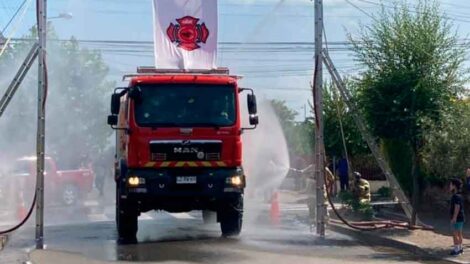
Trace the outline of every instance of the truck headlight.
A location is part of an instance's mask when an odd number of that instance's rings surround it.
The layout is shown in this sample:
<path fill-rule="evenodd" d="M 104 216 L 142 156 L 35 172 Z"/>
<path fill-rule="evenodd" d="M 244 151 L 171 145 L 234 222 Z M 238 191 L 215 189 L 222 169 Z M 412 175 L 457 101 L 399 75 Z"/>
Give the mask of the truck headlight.
<path fill-rule="evenodd" d="M 145 184 L 145 178 L 140 178 L 136 176 L 132 176 L 128 178 L 128 182 L 129 186 L 133 187 L 137 187 L 137 186 Z"/>
<path fill-rule="evenodd" d="M 241 186 L 243 184 L 243 180 L 241 176 L 237 175 L 238 176 L 232 176 L 230 179 L 230 183 L 234 186 Z"/>

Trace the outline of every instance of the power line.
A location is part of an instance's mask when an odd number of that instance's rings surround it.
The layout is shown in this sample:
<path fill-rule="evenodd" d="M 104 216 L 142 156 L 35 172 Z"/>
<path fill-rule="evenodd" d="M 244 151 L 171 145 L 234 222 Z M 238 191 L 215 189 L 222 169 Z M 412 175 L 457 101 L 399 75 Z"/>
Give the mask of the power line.
<path fill-rule="evenodd" d="M 5 31 L 9 26 L 18 14 L 23 7 L 24 7 L 28 0 L 24 0 L 21 4 L 17 9 L 13 15 L 4 27 L 0 33 L 4 33 Z"/>
<path fill-rule="evenodd" d="M 375 21 L 377 21 L 377 19 L 372 15 L 367 12 L 355 4 L 353 3 L 349 0 L 345 0 L 345 1 L 356 9 L 358 10 L 370 18 Z"/>
<path fill-rule="evenodd" d="M 470 23 L 470 20 L 465 20 L 469 18 L 470 18 L 470 16 L 465 15 L 453 14 L 452 13 L 452 17 L 443 14 L 442 17 L 450 20 L 467 23 Z M 380 3 L 369 0 L 356 0 L 365 3 L 371 4 L 377 6 L 383 7 L 385 8 L 392 9 L 397 8 L 394 6 L 386 5 L 380 2 Z M 408 11 L 417 14 L 423 14 L 423 12 L 418 11 L 416 7 L 410 9 L 413 9 Z M 464 19 L 453 18 L 455 17 L 464 18 Z M 350 1 L 348 0 L 347 0 L 345 1 Z"/>

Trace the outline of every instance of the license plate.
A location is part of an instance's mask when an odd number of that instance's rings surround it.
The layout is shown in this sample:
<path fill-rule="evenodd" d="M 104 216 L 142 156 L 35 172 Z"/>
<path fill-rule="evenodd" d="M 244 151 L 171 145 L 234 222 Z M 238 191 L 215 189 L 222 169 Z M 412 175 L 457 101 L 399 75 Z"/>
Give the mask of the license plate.
<path fill-rule="evenodd" d="M 197 182 L 197 177 L 195 176 L 177 176 L 176 181 L 177 184 L 196 184 Z"/>

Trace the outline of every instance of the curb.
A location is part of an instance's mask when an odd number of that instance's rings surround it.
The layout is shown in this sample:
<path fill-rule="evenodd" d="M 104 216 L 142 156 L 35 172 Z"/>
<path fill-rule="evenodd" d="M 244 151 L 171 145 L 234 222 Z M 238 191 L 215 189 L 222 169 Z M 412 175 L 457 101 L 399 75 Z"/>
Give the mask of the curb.
<path fill-rule="evenodd" d="M 330 223 L 329 226 L 331 230 L 342 234 L 347 235 L 371 245 L 378 246 L 390 247 L 406 251 L 410 253 L 415 254 L 419 256 L 424 257 L 435 259 L 442 261 L 446 263 L 469 264 L 470 263 L 462 260 L 456 259 L 443 258 L 441 255 L 437 255 L 422 248 L 415 244 L 399 241 L 374 234 L 373 231 L 360 231 L 347 227 L 338 224 Z"/>

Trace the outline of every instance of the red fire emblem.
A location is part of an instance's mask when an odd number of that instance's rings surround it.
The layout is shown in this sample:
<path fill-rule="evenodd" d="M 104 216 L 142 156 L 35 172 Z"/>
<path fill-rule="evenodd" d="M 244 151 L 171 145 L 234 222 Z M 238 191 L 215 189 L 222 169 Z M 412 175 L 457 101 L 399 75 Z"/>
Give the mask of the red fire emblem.
<path fill-rule="evenodd" d="M 172 43 L 178 43 L 178 47 L 188 51 L 192 51 L 200 48 L 199 43 L 206 43 L 207 39 L 209 35 L 209 31 L 205 24 L 206 23 L 198 24 L 199 19 L 190 16 L 186 16 L 175 20 L 179 23 L 177 24 L 170 23 L 170 25 L 167 29 L 167 34 Z"/>

